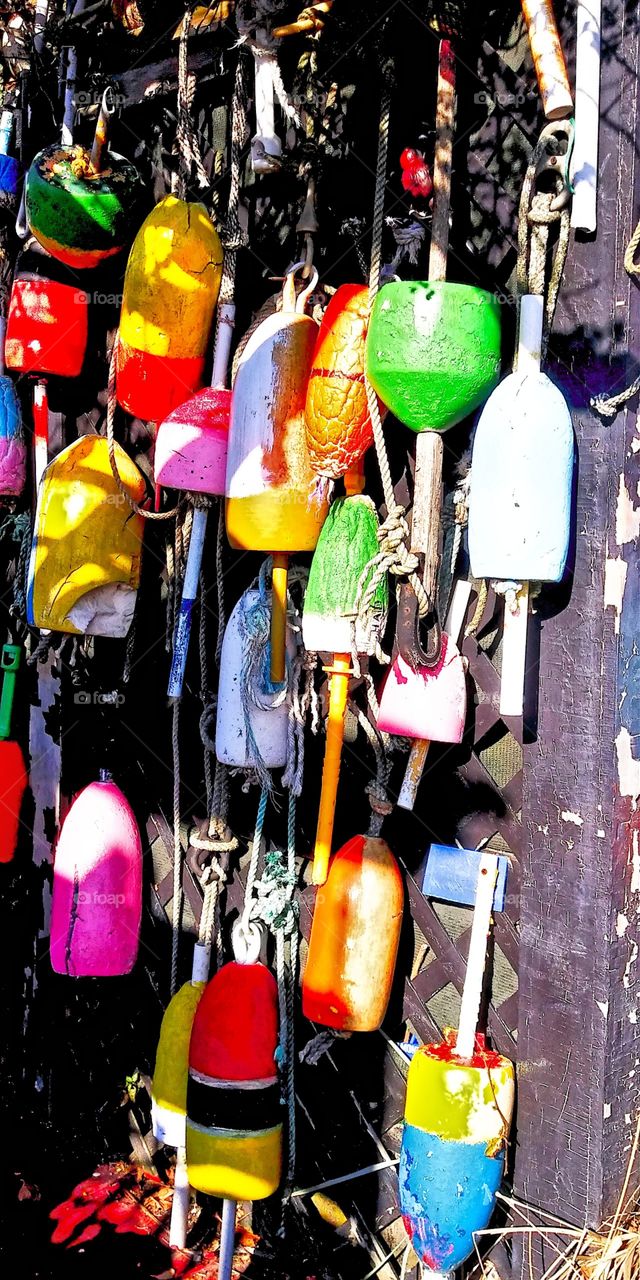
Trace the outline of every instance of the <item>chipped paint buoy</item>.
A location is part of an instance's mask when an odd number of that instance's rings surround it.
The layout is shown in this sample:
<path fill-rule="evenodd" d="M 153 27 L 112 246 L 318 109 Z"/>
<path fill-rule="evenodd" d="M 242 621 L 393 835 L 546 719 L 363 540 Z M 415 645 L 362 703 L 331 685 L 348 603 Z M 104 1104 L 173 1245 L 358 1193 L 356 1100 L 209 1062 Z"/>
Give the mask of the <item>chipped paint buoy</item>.
<path fill-rule="evenodd" d="M 314 351 L 307 389 L 305 408 L 306 439 L 312 467 L 318 474 L 337 479 L 355 466 L 372 443 L 373 435 L 364 380 L 364 359 L 369 293 L 367 286 L 344 284 L 337 289 L 323 316 Z"/>
<path fill-rule="evenodd" d="M 420 1261 L 431 1271 L 449 1274 L 474 1252 L 474 1233 L 488 1226 L 504 1171 L 505 1148 L 514 1104 L 514 1070 L 512 1062 L 486 1047 L 483 1036 L 477 1035 L 475 1051 L 469 1062 L 455 1056 L 456 1033 L 447 1030 L 444 1043 L 422 1045 L 413 1056 L 408 1073 L 406 1108 L 399 1171 L 399 1199 L 404 1225 Z"/>
<path fill-rule="evenodd" d="M 459 422 L 482 403 L 498 382 L 500 367 L 500 306 L 494 295 L 476 287 L 437 280 L 391 282 L 381 289 L 375 300 L 367 333 L 365 363 L 367 376 L 382 401 L 401 422 L 416 432 L 428 430 L 444 431 Z"/>

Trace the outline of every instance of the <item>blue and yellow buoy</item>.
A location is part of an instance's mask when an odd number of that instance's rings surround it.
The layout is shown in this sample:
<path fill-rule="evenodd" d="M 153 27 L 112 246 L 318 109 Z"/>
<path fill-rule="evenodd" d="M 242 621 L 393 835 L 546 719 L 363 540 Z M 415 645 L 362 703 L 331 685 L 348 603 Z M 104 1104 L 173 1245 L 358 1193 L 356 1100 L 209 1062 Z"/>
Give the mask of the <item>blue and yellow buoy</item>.
<path fill-rule="evenodd" d="M 444 1043 L 422 1045 L 414 1055 L 409 1069 L 403 1138 L 399 1171 L 400 1204 L 405 1227 L 420 1261 L 432 1272 L 449 1273 L 459 1266 L 474 1250 L 474 1233 L 488 1226 L 504 1171 L 505 1150 L 514 1102 L 514 1066 L 508 1059 L 487 1048 L 483 1036 L 477 1035 L 474 1056 L 467 1061 L 455 1056 L 456 1032 L 446 1031 Z"/>

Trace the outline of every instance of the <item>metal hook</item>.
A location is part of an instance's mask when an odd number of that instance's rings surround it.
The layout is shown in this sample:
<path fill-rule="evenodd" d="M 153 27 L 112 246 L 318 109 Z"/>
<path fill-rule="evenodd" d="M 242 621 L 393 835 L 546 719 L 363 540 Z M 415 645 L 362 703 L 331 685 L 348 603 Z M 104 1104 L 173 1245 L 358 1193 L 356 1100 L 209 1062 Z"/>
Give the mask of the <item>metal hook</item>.
<path fill-rule="evenodd" d="M 418 610 L 418 600 L 409 581 L 400 585 L 398 601 L 396 633 L 399 652 L 404 661 L 415 671 L 421 666 L 430 670 L 437 666 L 440 659 L 442 647 L 442 632 L 437 613 L 431 601 L 431 610 L 428 616 L 433 620 L 428 629 L 428 639 L 427 650 L 423 648 L 420 633 L 420 620 Z"/>
<path fill-rule="evenodd" d="M 541 153 L 536 165 L 535 176 L 536 185 L 543 175 L 550 174 L 556 178 L 558 185 L 558 191 L 550 206 L 551 211 L 559 211 L 566 207 L 571 200 L 572 190 L 569 175 L 569 171 L 574 142 L 575 129 L 573 119 L 553 121 L 542 129 L 537 146 Z M 559 149 L 564 141 L 566 145 L 564 151 Z"/>
<path fill-rule="evenodd" d="M 311 272 L 307 286 L 295 297 L 295 272 L 301 271 L 304 279 L 304 269 L 307 261 L 303 259 L 297 262 L 288 269 L 284 278 L 283 293 L 284 309 L 289 312 L 293 311 L 298 314 L 304 314 L 305 306 L 309 296 L 315 288 L 318 282 L 318 271 L 312 267 Z"/>

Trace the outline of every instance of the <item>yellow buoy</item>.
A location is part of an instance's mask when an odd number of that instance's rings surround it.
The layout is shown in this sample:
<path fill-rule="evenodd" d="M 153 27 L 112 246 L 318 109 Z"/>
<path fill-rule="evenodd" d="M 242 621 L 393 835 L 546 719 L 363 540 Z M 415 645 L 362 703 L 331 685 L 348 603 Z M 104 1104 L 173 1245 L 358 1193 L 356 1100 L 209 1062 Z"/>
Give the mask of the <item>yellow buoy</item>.
<path fill-rule="evenodd" d="M 121 637 L 127 634 L 132 618 L 139 581 L 144 518 L 135 513 L 118 487 L 111 470 L 106 437 L 84 435 L 62 450 L 46 468 L 40 485 L 29 569 L 27 614 L 30 625 L 69 633 Z M 140 504 L 145 496 L 144 477 L 122 448 L 116 443 L 116 462 L 122 482 L 132 499 Z"/>

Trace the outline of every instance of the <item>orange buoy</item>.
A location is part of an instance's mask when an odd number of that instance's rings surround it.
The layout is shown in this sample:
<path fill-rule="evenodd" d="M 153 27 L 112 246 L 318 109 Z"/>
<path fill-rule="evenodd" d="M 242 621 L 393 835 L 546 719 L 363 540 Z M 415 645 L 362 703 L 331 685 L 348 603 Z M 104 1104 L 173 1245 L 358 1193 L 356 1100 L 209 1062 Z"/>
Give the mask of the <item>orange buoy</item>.
<path fill-rule="evenodd" d="M 337 479 L 353 468 L 371 444 L 373 437 L 364 379 L 364 356 L 368 314 L 368 287 L 346 284 L 339 287 L 326 309 L 315 346 L 307 390 L 305 409 L 306 435 L 311 465 L 318 474 Z"/>
<path fill-rule="evenodd" d="M 349 840 L 332 858 L 326 883 L 318 892 L 309 943 L 308 957 L 302 985 L 303 1013 L 309 1020 L 344 1031 L 370 1031 L 378 1029 L 384 1019 L 391 991 L 403 915 L 404 885 L 398 865 L 386 841 L 380 838 L 358 835 Z"/>

